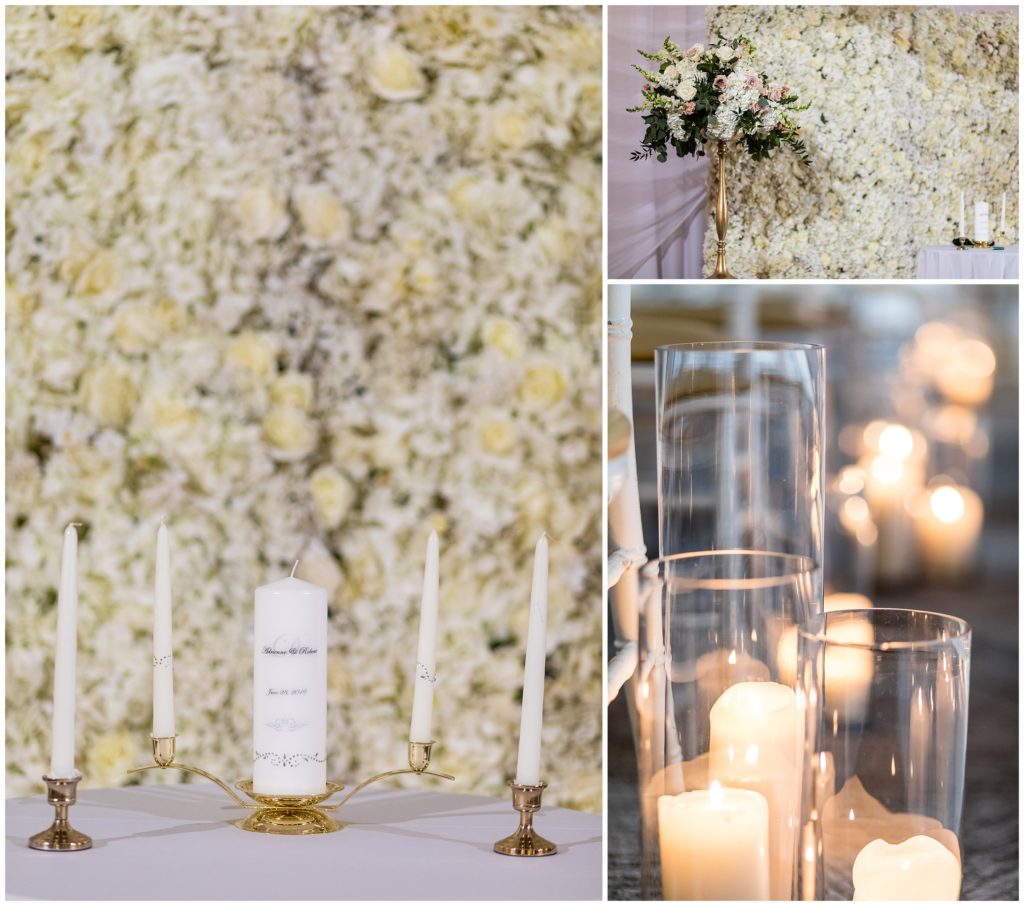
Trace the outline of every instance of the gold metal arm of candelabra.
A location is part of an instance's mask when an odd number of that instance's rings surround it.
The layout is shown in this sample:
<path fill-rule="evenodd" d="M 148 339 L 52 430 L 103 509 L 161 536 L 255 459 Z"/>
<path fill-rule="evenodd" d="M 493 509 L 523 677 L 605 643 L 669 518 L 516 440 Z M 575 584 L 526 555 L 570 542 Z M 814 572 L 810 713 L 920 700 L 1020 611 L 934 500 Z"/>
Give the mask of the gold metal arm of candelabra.
<path fill-rule="evenodd" d="M 163 769 L 176 769 L 199 775 L 215 783 L 229 795 L 239 807 L 250 809 L 257 809 L 258 805 L 247 803 L 236 794 L 224 781 L 202 769 L 174 761 L 176 745 L 176 736 L 162 737 L 151 737 L 154 763 L 137 767 L 129 770 L 127 774 L 133 774 L 156 768 Z"/>
<path fill-rule="evenodd" d="M 321 807 L 325 811 L 337 810 L 359 792 L 371 784 L 388 777 L 404 774 L 415 774 L 438 777 L 451 781 L 455 779 L 453 775 L 429 770 L 431 752 L 434 741 L 424 743 L 414 742 L 409 743 L 409 768 L 395 769 L 375 775 L 363 781 L 351 790 L 345 797 L 335 804 Z"/>

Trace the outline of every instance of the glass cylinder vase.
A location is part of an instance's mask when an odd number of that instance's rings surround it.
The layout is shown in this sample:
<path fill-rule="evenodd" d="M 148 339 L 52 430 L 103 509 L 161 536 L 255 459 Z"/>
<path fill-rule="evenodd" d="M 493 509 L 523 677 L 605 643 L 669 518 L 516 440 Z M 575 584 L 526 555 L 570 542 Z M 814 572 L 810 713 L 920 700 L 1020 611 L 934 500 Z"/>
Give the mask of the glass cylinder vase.
<path fill-rule="evenodd" d="M 638 674 L 635 685 L 642 834 L 642 896 L 647 899 L 791 899 L 794 893 L 803 725 L 796 698 L 797 624 L 814 610 L 814 565 L 808 558 L 743 550 L 682 554 L 650 562 L 643 570 Z"/>
<path fill-rule="evenodd" d="M 966 752 L 971 628 L 961 619 L 922 611 L 878 608 L 827 612 L 814 615 L 799 631 L 799 700 L 806 705 L 801 842 L 798 872 L 801 900 L 957 900 L 962 878 L 961 824 Z"/>
<path fill-rule="evenodd" d="M 816 345 L 764 342 L 721 342 L 661 346 L 655 350 L 659 539 L 660 556 L 697 551 L 747 549 L 808 557 L 820 571 L 823 560 L 823 482 L 825 349 Z"/>

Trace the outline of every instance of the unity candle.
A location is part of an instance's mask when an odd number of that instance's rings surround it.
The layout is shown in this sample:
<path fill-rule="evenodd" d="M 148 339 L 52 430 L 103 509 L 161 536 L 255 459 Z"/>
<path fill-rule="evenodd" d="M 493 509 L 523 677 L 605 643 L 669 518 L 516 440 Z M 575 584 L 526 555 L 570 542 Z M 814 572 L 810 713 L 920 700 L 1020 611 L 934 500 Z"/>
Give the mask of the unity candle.
<path fill-rule="evenodd" d="M 979 496 L 969 487 L 952 484 L 943 484 L 933 488 L 918 500 L 914 508 L 914 519 L 922 555 L 927 571 L 932 578 L 953 579 L 962 577 L 971 567 L 983 522 L 984 507 Z"/>
<path fill-rule="evenodd" d="M 254 706 L 253 710 L 254 740 L 253 788 L 258 793 L 277 795 L 306 795 L 323 793 L 326 788 L 326 677 L 327 595 L 324 589 L 291 576 L 255 590 Z"/>
<path fill-rule="evenodd" d="M 432 531 L 428 540 L 422 591 L 419 632 L 410 735 L 410 742 L 430 742 L 433 694 L 436 680 L 435 669 L 437 622 L 439 587 L 439 554 L 437 533 Z"/>
<path fill-rule="evenodd" d="M 978 242 L 988 242 L 990 238 L 989 225 L 989 211 L 987 202 L 976 202 L 975 207 L 975 235 L 971 238 Z"/>
<path fill-rule="evenodd" d="M 153 714 L 152 737 L 173 737 L 175 733 L 175 723 L 173 687 L 172 602 L 169 538 L 166 526 L 161 522 L 157 535 L 157 546 L 155 576 L 155 597 L 153 643 Z"/>
<path fill-rule="evenodd" d="M 516 783 L 523 785 L 536 785 L 540 783 L 540 758 L 546 649 L 548 541 L 546 533 L 538 541 L 535 551 L 523 688 L 520 732 L 516 778 Z"/>
<path fill-rule="evenodd" d="M 658 797 L 659 837 L 663 900 L 766 900 L 770 898 L 769 875 L 769 818 L 768 803 L 762 794 L 749 790 L 723 788 L 716 782 L 712 782 L 709 789 Z"/>
<path fill-rule="evenodd" d="M 795 691 L 787 686 L 772 682 L 741 682 L 727 689 L 710 710 L 710 778 L 724 786 L 756 791 L 767 800 L 769 815 L 769 866 L 771 899 L 790 899 L 796 829 L 799 822 L 798 775 L 799 730 Z"/>
<path fill-rule="evenodd" d="M 61 569 L 57 608 L 57 640 L 54 665 L 54 683 L 51 761 L 48 777 L 64 779 L 76 776 L 75 761 L 75 736 L 77 625 L 77 532 L 73 523 L 64 530 Z"/>
<path fill-rule="evenodd" d="M 852 877 L 854 888 L 853 900 L 958 900 L 961 883 L 961 868 L 959 860 L 943 845 L 932 837 L 917 835 L 894 845 L 880 839 L 873 840 L 860 851 L 853 864 Z"/>

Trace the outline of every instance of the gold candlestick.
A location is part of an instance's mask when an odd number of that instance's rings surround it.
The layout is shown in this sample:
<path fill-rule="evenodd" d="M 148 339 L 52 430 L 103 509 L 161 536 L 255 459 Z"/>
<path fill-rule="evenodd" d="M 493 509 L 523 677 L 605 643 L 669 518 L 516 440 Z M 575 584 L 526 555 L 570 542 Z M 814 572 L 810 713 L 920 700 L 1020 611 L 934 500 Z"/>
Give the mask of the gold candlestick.
<path fill-rule="evenodd" d="M 494 851 L 500 854 L 514 856 L 544 856 L 557 853 L 557 845 L 535 833 L 532 825 L 533 814 L 540 809 L 543 791 L 547 788 L 547 784 L 543 782 L 536 785 L 525 785 L 510 781 L 509 785 L 513 791 L 513 806 L 519 813 L 519 825 L 514 833 L 494 844 Z"/>
<path fill-rule="evenodd" d="M 72 828 L 68 819 L 68 808 L 76 803 L 77 786 L 81 778 L 79 774 L 70 778 L 54 778 L 46 775 L 42 778 L 47 786 L 47 802 L 55 807 L 55 817 L 52 825 L 46 830 L 31 837 L 28 843 L 29 847 L 37 850 L 55 852 L 72 852 L 92 848 L 92 838 Z"/>
<path fill-rule="evenodd" d="M 715 213 L 716 229 L 718 238 L 717 245 L 717 259 L 715 269 L 708 279 L 735 279 L 728 269 L 726 263 L 726 237 L 728 222 L 728 212 L 726 190 L 726 143 L 718 140 L 718 192 Z"/>

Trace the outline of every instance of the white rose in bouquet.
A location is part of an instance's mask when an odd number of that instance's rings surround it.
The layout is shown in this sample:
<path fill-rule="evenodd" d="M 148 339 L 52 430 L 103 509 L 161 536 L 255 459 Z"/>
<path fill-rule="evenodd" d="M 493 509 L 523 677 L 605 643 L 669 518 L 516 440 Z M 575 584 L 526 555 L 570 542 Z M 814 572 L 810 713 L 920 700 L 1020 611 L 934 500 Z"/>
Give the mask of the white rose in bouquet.
<path fill-rule="evenodd" d="M 419 98 L 425 93 L 427 83 L 426 78 L 413 57 L 404 47 L 396 43 L 388 43 L 377 48 L 370 61 L 367 72 L 367 81 L 372 91 L 381 99 L 394 101 L 407 100 Z"/>
<path fill-rule="evenodd" d="M 696 95 L 696 88 L 694 82 L 691 80 L 685 80 L 680 82 L 676 90 L 676 93 L 679 98 L 685 101 L 692 100 Z"/>
<path fill-rule="evenodd" d="M 715 49 L 715 53 L 722 62 L 728 62 L 736 57 L 736 52 L 730 45 L 722 45 Z"/>

